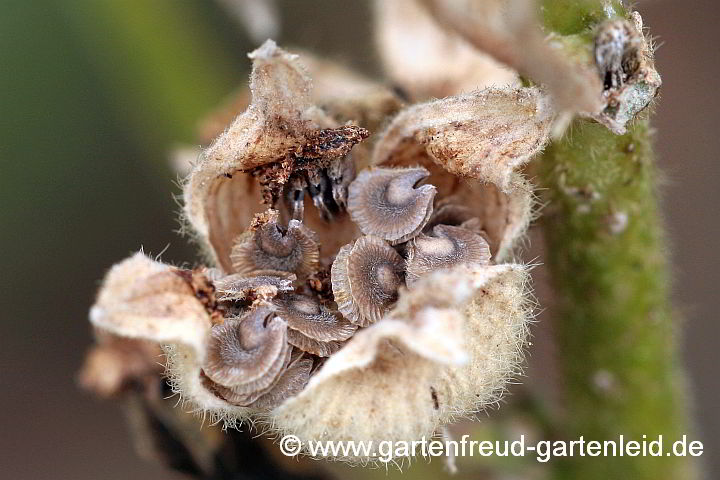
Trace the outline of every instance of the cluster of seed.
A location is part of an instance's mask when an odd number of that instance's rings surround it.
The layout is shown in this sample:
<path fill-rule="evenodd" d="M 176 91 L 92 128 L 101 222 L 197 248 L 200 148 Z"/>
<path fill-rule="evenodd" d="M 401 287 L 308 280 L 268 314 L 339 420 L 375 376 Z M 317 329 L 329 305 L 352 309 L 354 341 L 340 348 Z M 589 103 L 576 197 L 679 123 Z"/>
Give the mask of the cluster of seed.
<path fill-rule="evenodd" d="M 231 256 L 235 273 L 227 276 L 206 271 L 215 288 L 217 308 L 224 313 L 212 330 L 207 358 L 203 367 L 202 380 L 207 389 L 231 404 L 260 408 L 273 408 L 302 389 L 323 361 L 343 346 L 357 330 L 379 321 L 395 303 L 402 287 L 410 288 L 424 274 L 458 265 L 489 264 L 491 255 L 482 225 L 469 209 L 451 201 L 435 202 L 436 187 L 422 183 L 430 174 L 422 167 L 408 168 L 374 168 L 361 171 L 353 181 L 329 182 L 322 194 L 323 200 L 332 199 L 334 213 L 343 206 L 363 235 L 337 252 L 333 261 L 322 262 L 317 236 L 304 225 L 297 209 L 287 208 L 289 220 L 284 223 L 278 210 L 271 209 L 257 216 L 250 229 L 235 240 Z M 290 182 L 285 188 L 291 192 L 294 186 Z"/>

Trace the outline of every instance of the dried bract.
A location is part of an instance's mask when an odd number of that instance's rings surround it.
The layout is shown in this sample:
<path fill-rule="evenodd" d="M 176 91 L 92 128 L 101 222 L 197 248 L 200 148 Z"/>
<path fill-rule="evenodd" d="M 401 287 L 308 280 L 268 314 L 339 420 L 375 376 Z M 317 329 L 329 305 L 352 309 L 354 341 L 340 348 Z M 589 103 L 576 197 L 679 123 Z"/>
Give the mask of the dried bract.
<path fill-rule="evenodd" d="M 261 202 L 272 205 L 282 196 L 283 187 L 297 169 L 312 172 L 325 168 L 331 159 L 345 156 L 353 145 L 369 135 L 365 129 L 348 125 L 341 126 L 312 103 L 310 95 L 311 83 L 297 56 L 286 53 L 270 40 L 248 56 L 254 60 L 250 84 L 252 101 L 248 108 L 204 151 L 184 184 L 185 216 L 201 239 L 209 244 L 212 255 L 225 271 L 232 271 L 229 253 L 234 239 L 247 228 L 253 215 L 262 211 Z M 260 185 L 255 184 L 254 176 L 259 180 Z"/>
<path fill-rule="evenodd" d="M 161 343 L 182 343 L 198 349 L 204 349 L 204 344 L 211 327 L 210 315 L 201 301 L 196 297 L 195 292 L 184 276 L 179 274 L 177 269 L 152 260 L 140 252 L 114 266 L 107 275 L 95 303 L 90 312 L 90 322 L 99 329 L 121 337 L 138 338 Z"/>

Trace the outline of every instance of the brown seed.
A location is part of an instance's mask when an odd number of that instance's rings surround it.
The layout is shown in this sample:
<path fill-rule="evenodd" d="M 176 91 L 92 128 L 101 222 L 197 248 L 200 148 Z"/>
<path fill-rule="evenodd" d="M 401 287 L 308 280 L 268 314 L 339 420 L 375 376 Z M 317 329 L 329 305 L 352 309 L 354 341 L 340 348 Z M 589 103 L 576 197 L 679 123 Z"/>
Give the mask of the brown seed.
<path fill-rule="evenodd" d="M 290 220 L 287 228 L 281 227 L 278 222 L 278 211 L 271 210 L 266 222 L 240 236 L 233 247 L 231 255 L 234 270 L 240 274 L 250 274 L 254 272 L 265 270 L 273 270 L 296 273 L 300 275 L 307 275 L 317 270 L 319 255 L 319 247 L 314 237 L 314 233 L 297 220 Z"/>
<path fill-rule="evenodd" d="M 430 184 L 416 187 L 417 183 L 429 176 L 429 172 L 420 166 L 412 168 L 376 168 L 362 171 L 349 186 L 348 209 L 352 219 L 364 234 L 377 236 L 394 244 L 402 243 L 420 232 L 432 213 L 436 188 Z"/>
<path fill-rule="evenodd" d="M 273 315 L 272 309 L 266 306 L 259 306 L 240 319 L 227 319 L 223 324 L 214 326 L 212 329 L 207 351 L 207 358 L 203 368 L 206 375 L 214 382 L 227 387 L 242 387 L 242 393 L 247 393 L 268 387 L 280 373 L 285 363 L 285 357 L 289 348 L 287 341 L 287 323 Z"/>
<path fill-rule="evenodd" d="M 341 313 L 351 322 L 359 326 L 364 327 L 376 322 L 383 316 L 385 312 L 397 299 L 398 289 L 403 282 L 404 259 L 384 241 L 378 237 L 366 236 L 360 238 L 354 243 L 342 247 L 331 268 L 332 287 L 335 300 Z"/>
<path fill-rule="evenodd" d="M 279 308 L 277 314 L 288 323 L 288 328 L 320 342 L 343 341 L 351 337 L 358 327 L 350 323 L 337 313 L 323 306 L 314 298 L 306 295 L 289 294 L 276 298 L 273 303 Z"/>
<path fill-rule="evenodd" d="M 406 279 L 408 286 L 412 286 L 419 278 L 432 272 L 460 265 L 485 265 L 489 263 L 490 255 L 488 244 L 482 236 L 470 230 L 460 227 L 445 225 L 438 225 L 433 228 L 432 236 L 422 234 L 409 242 L 407 249 L 407 260 Z"/>

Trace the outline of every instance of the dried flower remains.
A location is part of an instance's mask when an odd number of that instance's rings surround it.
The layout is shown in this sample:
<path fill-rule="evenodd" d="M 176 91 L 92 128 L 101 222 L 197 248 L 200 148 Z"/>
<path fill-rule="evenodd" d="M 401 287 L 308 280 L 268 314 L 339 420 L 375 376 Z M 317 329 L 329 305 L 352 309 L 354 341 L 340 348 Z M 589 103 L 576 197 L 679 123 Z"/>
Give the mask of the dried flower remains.
<path fill-rule="evenodd" d="M 459 416 L 469 415 L 497 401 L 510 378 L 518 374 L 530 315 L 527 266 L 513 261 L 514 247 L 524 234 L 531 216 L 532 188 L 517 169 L 545 146 L 554 116 L 549 98 L 539 87 L 495 87 L 409 106 L 390 118 L 400 106 L 390 89 L 310 60 L 310 66 L 325 83 L 336 77 L 361 85 L 362 96 L 313 93 L 310 78 L 300 59 L 268 41 L 252 54 L 251 103 L 206 149 L 191 169 L 183 186 L 184 218 L 202 246 L 210 265 L 189 270 L 166 265 L 139 252 L 110 269 L 89 317 L 103 338 L 121 338 L 161 345 L 167 357 L 165 374 L 187 410 L 208 413 L 229 427 L 248 420 L 271 431 L 296 434 L 301 440 L 415 440 L 430 435 Z M 385 128 L 369 137 L 369 129 L 383 124 Z M 369 458 L 343 457 L 350 462 L 365 462 Z"/>

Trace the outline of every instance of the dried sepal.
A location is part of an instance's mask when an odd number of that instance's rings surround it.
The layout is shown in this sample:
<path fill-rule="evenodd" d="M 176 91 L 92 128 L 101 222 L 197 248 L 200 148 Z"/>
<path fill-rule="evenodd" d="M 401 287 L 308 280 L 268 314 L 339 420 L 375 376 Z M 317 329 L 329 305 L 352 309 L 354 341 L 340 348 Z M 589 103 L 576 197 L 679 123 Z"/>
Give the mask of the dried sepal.
<path fill-rule="evenodd" d="M 462 38 L 443 29 L 416 0 L 377 0 L 374 5 L 376 42 L 385 73 L 414 100 L 425 100 L 432 97 L 439 98 L 493 86 L 518 84 L 518 77 L 516 72 L 500 64 L 489 56 L 473 47 Z"/>
<path fill-rule="evenodd" d="M 348 195 L 348 210 L 352 219 L 364 234 L 378 236 L 394 245 L 406 241 L 419 233 L 427 222 L 432 212 L 436 188 L 428 184 L 417 186 L 418 183 L 429 176 L 429 172 L 421 167 L 403 169 L 373 168 L 362 171 L 350 185 Z"/>
<path fill-rule="evenodd" d="M 419 104 L 404 110 L 393 120 L 377 142 L 372 159 L 373 165 L 392 163 L 395 156 L 406 155 L 408 149 L 414 145 L 422 145 L 432 159 L 450 173 L 494 183 L 504 190 L 510 188 L 512 171 L 540 152 L 548 140 L 553 113 L 546 96 L 538 88 L 520 88 L 516 89 L 491 89 Z"/>
<path fill-rule="evenodd" d="M 95 304 L 90 310 L 90 321 L 100 331 L 117 336 L 146 340 L 162 346 L 166 356 L 166 374 L 174 390 L 182 395 L 183 399 L 195 407 L 220 412 L 227 418 L 244 418 L 247 414 L 246 409 L 236 409 L 219 399 L 202 385 L 200 376 L 212 325 L 211 314 L 196 293 L 182 271 L 153 260 L 140 252 L 111 268 L 104 281 Z"/>
<path fill-rule="evenodd" d="M 309 274 L 317 270 L 319 258 L 319 247 L 315 239 L 315 235 L 301 221 L 291 219 L 286 229 L 278 223 L 278 211 L 271 210 L 262 216 L 262 220 L 253 225 L 250 230 L 239 237 L 233 247 L 231 254 L 233 269 L 238 274 L 250 274 L 267 270 L 272 270 L 296 273 L 301 276 Z"/>
<path fill-rule="evenodd" d="M 356 242 L 341 248 L 331 268 L 332 287 L 334 298 L 340 312 L 352 323 L 362 328 L 378 321 L 389 307 L 396 301 L 399 288 L 403 282 L 404 259 L 382 239 L 371 236 L 360 237 Z"/>
<path fill-rule="evenodd" d="M 153 260 L 140 252 L 112 267 L 104 280 L 96 301 L 90 311 L 90 321 L 97 329 L 122 337 L 137 338 L 159 343 L 178 343 L 186 345 L 202 354 L 205 349 L 205 342 L 208 337 L 211 325 L 210 314 L 200 300 L 196 297 L 195 292 L 184 276 L 175 268 Z"/>
<path fill-rule="evenodd" d="M 465 339 L 469 361 L 462 366 L 445 370 L 442 380 L 437 387 L 439 408 L 442 412 L 441 422 L 453 421 L 456 415 L 476 411 L 494 403 L 505 393 L 508 382 L 521 375 L 523 357 L 528 335 L 528 327 L 533 315 L 527 267 L 517 264 L 489 265 L 473 273 L 473 283 L 477 288 L 473 297 L 464 310 L 466 320 L 462 334 Z M 433 285 L 427 284 L 424 294 L 428 294 Z M 424 289 L 417 289 L 417 294 L 422 295 Z"/>
<path fill-rule="evenodd" d="M 263 210 L 261 204 L 275 201 L 281 194 L 282 187 L 303 159 L 334 158 L 346 155 L 352 146 L 368 135 L 367 130 L 348 125 L 338 127 L 337 123 L 313 105 L 310 95 L 311 83 L 296 55 L 292 55 L 277 47 L 273 41 L 269 40 L 250 55 L 254 65 L 250 83 L 253 98 L 247 109 L 204 151 L 185 182 L 183 190 L 185 216 L 202 241 L 209 244 L 211 257 L 228 273 L 232 268 L 229 255 L 233 240 L 247 228 L 253 215 Z"/>
<path fill-rule="evenodd" d="M 436 225 L 432 231 L 432 235 L 422 234 L 410 241 L 407 247 L 406 270 L 406 283 L 410 288 L 417 282 L 419 278 L 432 272 L 450 268 L 460 265 L 472 266 L 477 265 L 488 265 L 490 258 L 490 251 L 486 240 L 479 234 L 461 227 L 446 225 Z"/>
<path fill-rule="evenodd" d="M 498 388 L 518 367 L 519 349 L 525 340 L 527 313 L 522 295 L 526 279 L 522 267 L 504 265 L 438 272 L 422 278 L 416 288 L 402 292 L 395 308 L 380 322 L 358 332 L 344 348 L 332 356 L 312 378 L 305 389 L 273 411 L 273 426 L 283 432 L 291 433 L 306 441 L 311 439 L 370 441 L 410 441 L 430 436 L 453 415 L 474 412 L 497 399 Z M 351 462 L 372 461 L 366 457 L 341 458 Z M 482 380 L 476 383 L 470 373 L 476 374 Z"/>
<path fill-rule="evenodd" d="M 204 374 L 214 382 L 227 387 L 235 387 L 238 392 L 248 393 L 266 388 L 276 379 L 284 366 L 289 347 L 287 343 L 287 323 L 281 319 L 273 316 L 273 310 L 266 306 L 257 306 L 242 318 L 236 319 L 226 319 L 224 323 L 213 327 L 208 344 L 206 360 L 203 365 Z"/>

